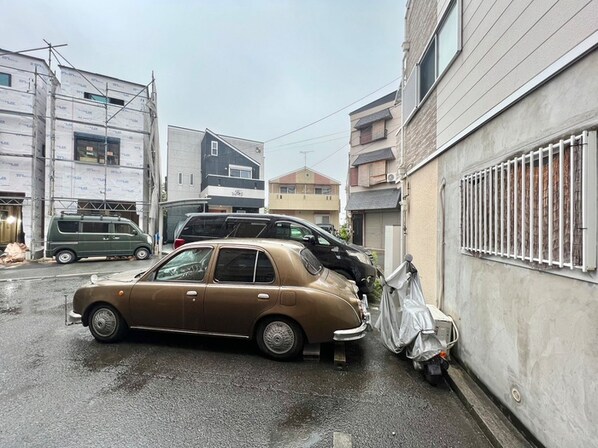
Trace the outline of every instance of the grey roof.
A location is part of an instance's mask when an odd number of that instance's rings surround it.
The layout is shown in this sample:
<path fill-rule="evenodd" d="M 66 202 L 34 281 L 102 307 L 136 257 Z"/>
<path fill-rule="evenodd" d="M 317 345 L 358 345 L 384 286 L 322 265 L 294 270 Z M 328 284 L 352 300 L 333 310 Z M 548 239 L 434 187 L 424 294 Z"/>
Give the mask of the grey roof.
<path fill-rule="evenodd" d="M 398 93 L 396 90 L 388 94 L 353 111 L 348 114 L 351 115 L 382 105 L 389 102 L 393 102 L 394 103 L 396 99 L 400 99 L 401 97 L 400 92 L 400 88 Z"/>
<path fill-rule="evenodd" d="M 390 147 L 366 153 L 360 154 L 352 164 L 353 167 L 357 166 L 378 161 L 394 159 L 395 157 Z"/>
<path fill-rule="evenodd" d="M 359 129 L 369 125 L 377 121 L 383 120 L 387 120 L 392 119 L 392 115 L 389 108 L 382 110 L 377 112 L 363 117 L 358 120 L 354 127 L 355 129 Z"/>
<path fill-rule="evenodd" d="M 358 210 L 394 209 L 399 209 L 400 189 L 390 188 L 388 189 L 351 193 L 347 202 L 346 209 L 351 211 Z"/>

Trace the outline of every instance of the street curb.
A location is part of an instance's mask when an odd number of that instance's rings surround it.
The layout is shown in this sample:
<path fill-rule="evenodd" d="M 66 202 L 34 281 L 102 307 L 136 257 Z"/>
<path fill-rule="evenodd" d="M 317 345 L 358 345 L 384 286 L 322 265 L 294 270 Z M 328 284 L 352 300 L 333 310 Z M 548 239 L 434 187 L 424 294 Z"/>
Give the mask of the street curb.
<path fill-rule="evenodd" d="M 451 388 L 457 395 L 478 424 L 481 429 L 494 447 L 499 448 L 531 448 L 535 447 L 529 442 L 522 435 L 470 376 L 457 363 L 452 363 L 446 377 Z"/>

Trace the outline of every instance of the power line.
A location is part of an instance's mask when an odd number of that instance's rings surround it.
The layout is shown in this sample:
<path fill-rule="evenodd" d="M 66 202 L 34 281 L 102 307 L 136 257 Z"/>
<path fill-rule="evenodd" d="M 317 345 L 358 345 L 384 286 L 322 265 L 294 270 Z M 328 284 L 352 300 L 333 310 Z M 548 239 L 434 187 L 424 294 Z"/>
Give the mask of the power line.
<path fill-rule="evenodd" d="M 297 132 L 320 122 L 348 108 L 379 91 L 387 87 L 392 84 L 401 79 L 400 76 L 383 86 L 370 93 L 335 111 L 315 121 L 296 129 L 279 136 L 273 138 L 265 141 L 264 143 L 268 143 L 279 139 Z"/>

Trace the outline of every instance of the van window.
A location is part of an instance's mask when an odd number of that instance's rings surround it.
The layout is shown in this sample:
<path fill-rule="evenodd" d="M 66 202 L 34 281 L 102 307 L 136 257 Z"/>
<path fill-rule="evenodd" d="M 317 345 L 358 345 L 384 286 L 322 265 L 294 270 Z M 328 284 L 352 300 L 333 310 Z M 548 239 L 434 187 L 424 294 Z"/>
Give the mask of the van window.
<path fill-rule="evenodd" d="M 85 233 L 108 233 L 109 229 L 109 223 L 105 222 L 82 222 L 82 232 Z"/>
<path fill-rule="evenodd" d="M 130 224 L 124 223 L 115 223 L 115 233 L 130 234 L 134 234 L 134 230 L 135 230 Z"/>
<path fill-rule="evenodd" d="M 58 221 L 57 223 L 59 231 L 62 233 L 77 233 L 79 228 L 79 222 L 75 221 Z"/>
<path fill-rule="evenodd" d="M 183 228 L 181 235 L 195 235 L 208 238 L 218 238 L 223 237 L 222 233 L 223 231 L 224 217 L 206 217 L 198 216 L 191 219 L 188 225 Z"/>
<path fill-rule="evenodd" d="M 239 238 L 254 238 L 259 236 L 266 226 L 268 222 L 260 221 L 256 222 L 245 220 L 240 220 L 238 221 L 227 221 L 227 231 L 227 235 L 233 235 Z M 231 226 L 234 227 L 233 231 L 228 230 Z"/>
<path fill-rule="evenodd" d="M 303 225 L 297 223 L 283 222 L 277 222 L 274 226 L 273 238 L 284 239 L 289 239 L 303 243 L 303 238 L 308 235 L 312 235 L 316 237 L 319 245 L 330 245 L 330 243 L 316 232 Z"/>

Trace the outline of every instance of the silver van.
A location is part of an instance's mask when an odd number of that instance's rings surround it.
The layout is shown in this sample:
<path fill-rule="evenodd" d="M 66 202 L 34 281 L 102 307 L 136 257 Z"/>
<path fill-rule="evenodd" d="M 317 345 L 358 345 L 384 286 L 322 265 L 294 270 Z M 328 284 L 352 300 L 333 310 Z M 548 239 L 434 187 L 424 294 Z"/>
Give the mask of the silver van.
<path fill-rule="evenodd" d="M 143 233 L 135 223 L 128 219 L 116 216 L 91 215 L 78 215 L 65 214 L 52 217 L 48 228 L 46 244 L 46 256 L 56 258 L 57 263 L 64 264 L 73 262 L 82 258 L 100 256 L 134 256 L 140 260 L 147 259 L 152 253 L 152 239 L 150 235 Z"/>

